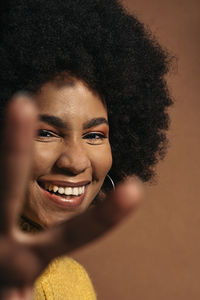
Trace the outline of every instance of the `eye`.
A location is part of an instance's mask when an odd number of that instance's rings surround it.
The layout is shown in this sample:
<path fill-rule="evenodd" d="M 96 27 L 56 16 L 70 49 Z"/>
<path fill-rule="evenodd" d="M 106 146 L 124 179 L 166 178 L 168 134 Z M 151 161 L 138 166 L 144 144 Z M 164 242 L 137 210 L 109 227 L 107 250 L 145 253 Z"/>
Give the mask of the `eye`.
<path fill-rule="evenodd" d="M 85 134 L 83 137 L 83 139 L 87 139 L 89 144 L 102 144 L 105 139 L 107 139 L 107 137 L 104 133 L 96 132 L 92 132 Z"/>
<path fill-rule="evenodd" d="M 39 130 L 38 130 L 36 138 L 36 140 L 42 141 L 46 142 L 44 141 L 52 141 L 52 139 L 56 139 L 60 138 L 60 136 L 54 132 L 49 130 L 41 129 Z"/>
<path fill-rule="evenodd" d="M 38 136 L 43 137 L 51 137 L 55 135 L 55 133 L 54 135 L 51 131 L 45 130 L 39 130 L 38 132 Z"/>

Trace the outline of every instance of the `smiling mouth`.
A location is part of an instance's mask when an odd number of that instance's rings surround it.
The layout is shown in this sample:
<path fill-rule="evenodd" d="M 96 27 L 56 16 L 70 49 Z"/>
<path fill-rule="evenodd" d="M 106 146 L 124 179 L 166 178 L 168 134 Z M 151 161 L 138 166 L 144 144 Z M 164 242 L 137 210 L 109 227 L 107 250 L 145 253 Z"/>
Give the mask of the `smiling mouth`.
<path fill-rule="evenodd" d="M 83 185 L 73 186 L 61 186 L 46 182 L 38 182 L 39 185 L 43 192 L 47 198 L 60 206 L 67 208 L 74 208 L 80 205 L 85 197 L 86 192 L 87 190 L 87 186 L 89 185 L 88 181 L 87 183 Z"/>
<path fill-rule="evenodd" d="M 44 187 L 43 188 L 53 194 L 64 196 L 70 196 L 70 197 L 74 196 L 78 196 L 82 195 L 85 191 L 85 185 L 77 187 L 67 187 L 59 186 L 47 183 L 44 184 L 40 186 Z"/>

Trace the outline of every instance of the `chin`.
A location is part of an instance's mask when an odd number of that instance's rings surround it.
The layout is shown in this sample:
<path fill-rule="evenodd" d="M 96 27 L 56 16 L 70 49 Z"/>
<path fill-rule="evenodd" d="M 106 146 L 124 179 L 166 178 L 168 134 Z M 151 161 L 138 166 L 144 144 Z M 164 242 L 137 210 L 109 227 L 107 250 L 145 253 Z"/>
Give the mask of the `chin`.
<path fill-rule="evenodd" d="M 31 194 L 30 191 L 26 194 L 33 196 L 28 197 L 25 205 L 23 215 L 39 225 L 45 229 L 66 221 L 82 213 L 88 209 L 101 188 L 101 185 L 93 184 L 92 183 L 86 184 L 85 189 L 80 190 L 80 194 L 71 196 L 62 195 L 58 195 L 48 190 L 43 186 L 37 182 L 31 185 Z"/>

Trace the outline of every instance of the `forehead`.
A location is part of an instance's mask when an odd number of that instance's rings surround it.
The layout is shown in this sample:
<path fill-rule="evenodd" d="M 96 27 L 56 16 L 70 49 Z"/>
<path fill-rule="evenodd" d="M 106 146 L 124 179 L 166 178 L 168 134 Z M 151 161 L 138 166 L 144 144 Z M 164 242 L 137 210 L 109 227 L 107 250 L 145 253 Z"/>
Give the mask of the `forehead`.
<path fill-rule="evenodd" d="M 86 84 L 78 79 L 74 79 L 73 81 L 66 81 L 61 82 L 56 80 L 49 82 L 43 85 L 39 91 L 36 96 L 36 102 L 39 109 L 39 113 L 43 113 L 57 116 L 64 119 L 67 117 L 67 119 L 78 118 L 88 119 L 96 117 L 103 117 L 107 119 L 107 111 L 106 106 L 100 96 L 92 90 L 88 88 Z"/>

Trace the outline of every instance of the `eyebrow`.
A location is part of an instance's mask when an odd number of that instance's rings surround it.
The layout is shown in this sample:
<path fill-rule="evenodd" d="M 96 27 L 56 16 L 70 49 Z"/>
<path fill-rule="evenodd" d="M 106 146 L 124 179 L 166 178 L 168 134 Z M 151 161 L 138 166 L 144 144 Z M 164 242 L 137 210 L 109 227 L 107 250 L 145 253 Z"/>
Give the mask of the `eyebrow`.
<path fill-rule="evenodd" d="M 43 115 L 39 115 L 39 120 L 53 126 L 58 127 L 64 129 L 66 129 L 68 127 L 66 122 L 64 122 L 61 118 L 51 115 L 41 114 Z"/>
<path fill-rule="evenodd" d="M 67 122 L 65 122 L 60 118 L 52 115 L 40 114 L 39 116 L 39 120 L 53 126 L 58 127 L 63 129 L 67 129 L 68 127 Z M 88 121 L 83 124 L 83 129 L 89 129 L 89 128 L 103 124 L 107 124 L 108 126 L 108 122 L 107 119 L 101 117 L 99 118 L 94 118 Z"/>
<path fill-rule="evenodd" d="M 105 118 L 99 117 L 101 118 L 94 118 L 88 121 L 83 124 L 83 129 L 89 129 L 89 128 L 103 124 L 107 124 L 107 125 L 109 124 L 107 120 Z"/>

